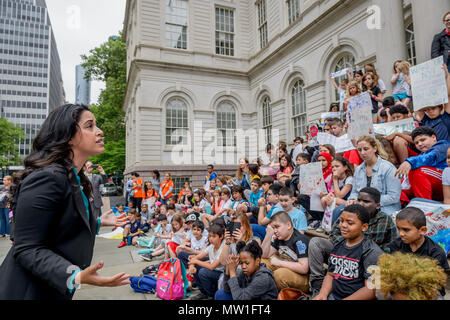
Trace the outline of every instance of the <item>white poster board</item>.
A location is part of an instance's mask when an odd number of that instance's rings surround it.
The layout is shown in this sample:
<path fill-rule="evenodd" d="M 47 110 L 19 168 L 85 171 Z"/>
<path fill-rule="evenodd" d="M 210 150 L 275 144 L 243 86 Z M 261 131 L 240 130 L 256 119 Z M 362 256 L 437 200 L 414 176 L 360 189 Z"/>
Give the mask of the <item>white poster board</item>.
<path fill-rule="evenodd" d="M 327 133 L 319 132 L 317 136 L 317 141 L 318 139 L 319 144 L 323 145 L 326 144 L 330 144 L 334 146 L 336 153 L 342 153 L 351 150 L 355 149 L 350 139 L 349 139 L 347 133 L 340 137 L 337 137 Z"/>
<path fill-rule="evenodd" d="M 300 167 L 299 176 L 300 190 L 300 194 L 310 195 L 314 192 L 321 193 L 327 193 L 322 171 L 322 166 L 320 162 L 312 162 L 314 163 L 305 164 Z"/>
<path fill-rule="evenodd" d="M 414 111 L 416 111 L 429 106 L 434 106 L 444 104 L 448 102 L 448 93 L 446 84 L 445 73 L 443 69 L 443 58 L 441 55 L 440 57 L 433 59 L 413 67 L 410 69 L 411 87 L 413 97 Z"/>
<path fill-rule="evenodd" d="M 412 132 L 416 127 L 416 125 L 413 118 L 411 118 L 413 117 L 397 121 L 390 122 L 379 124 L 374 124 L 374 131 L 376 134 L 380 134 L 386 136 L 395 133 Z"/>
<path fill-rule="evenodd" d="M 345 69 L 337 71 L 337 72 L 332 73 L 332 78 L 336 78 L 341 76 L 345 76 L 347 73 L 348 70 L 349 72 L 349 68 L 345 68 Z"/>
<path fill-rule="evenodd" d="M 327 119 L 336 118 L 341 119 L 342 117 L 342 113 L 340 112 L 327 112 L 325 113 L 321 113 L 321 120 L 323 120 L 323 121 Z"/>
<path fill-rule="evenodd" d="M 351 140 L 353 139 L 357 139 L 362 136 L 369 135 L 373 135 L 372 108 L 372 103 L 371 98 L 368 92 L 364 92 L 356 96 L 348 99 L 349 102 L 347 112 L 348 134 Z"/>

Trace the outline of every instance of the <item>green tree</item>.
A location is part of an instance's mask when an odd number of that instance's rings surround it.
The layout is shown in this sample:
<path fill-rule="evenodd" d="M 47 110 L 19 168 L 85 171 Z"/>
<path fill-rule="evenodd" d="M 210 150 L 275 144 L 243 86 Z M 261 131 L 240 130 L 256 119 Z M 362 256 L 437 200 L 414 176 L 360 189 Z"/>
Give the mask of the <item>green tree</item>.
<path fill-rule="evenodd" d="M 0 168 L 11 165 L 18 165 L 23 161 L 19 156 L 18 144 L 19 140 L 25 138 L 25 134 L 23 130 L 19 127 L 10 122 L 4 118 L 0 118 Z"/>
<path fill-rule="evenodd" d="M 89 51 L 89 55 L 82 55 L 83 65 L 86 69 L 85 78 L 105 82 L 105 87 L 100 94 L 97 103 L 90 107 L 96 118 L 97 124 L 104 133 L 105 149 L 104 153 L 90 159 L 95 163 L 102 165 L 106 172 L 123 172 L 125 168 L 125 138 L 126 134 L 124 117 L 125 117 L 122 107 L 126 90 L 126 45 L 121 34 L 120 36 L 110 40 Z"/>

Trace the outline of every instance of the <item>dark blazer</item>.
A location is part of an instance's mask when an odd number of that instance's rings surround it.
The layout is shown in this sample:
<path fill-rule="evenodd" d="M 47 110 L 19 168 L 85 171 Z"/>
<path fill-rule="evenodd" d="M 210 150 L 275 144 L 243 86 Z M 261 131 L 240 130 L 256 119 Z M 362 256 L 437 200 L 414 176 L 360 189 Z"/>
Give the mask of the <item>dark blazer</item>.
<path fill-rule="evenodd" d="M 0 268 L 0 300 L 8 299 L 15 300 L 35 300 L 39 299 L 66 300 L 72 299 L 73 293 L 69 293 L 68 284 L 72 274 L 77 267 L 84 269 L 91 264 L 96 233 L 98 224 L 90 209 L 89 221 L 75 174 L 69 182 L 65 168 L 57 166 L 51 166 L 39 171 L 35 171 L 26 177 L 21 183 L 14 215 L 15 223 L 15 240 L 13 245 Z"/>
<path fill-rule="evenodd" d="M 432 59 L 440 56 L 443 55 L 443 57 L 444 63 L 448 65 L 448 62 L 450 50 L 450 36 L 448 36 L 445 32 L 445 28 L 443 31 L 435 35 L 432 42 L 431 53 L 431 57 Z"/>

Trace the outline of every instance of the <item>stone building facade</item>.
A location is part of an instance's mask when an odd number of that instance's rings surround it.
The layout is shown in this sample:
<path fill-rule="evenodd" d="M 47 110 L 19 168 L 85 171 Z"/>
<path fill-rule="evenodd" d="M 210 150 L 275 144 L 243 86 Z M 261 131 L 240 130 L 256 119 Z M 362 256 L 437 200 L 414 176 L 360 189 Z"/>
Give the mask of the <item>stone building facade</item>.
<path fill-rule="evenodd" d="M 138 171 L 148 178 L 152 169 L 171 172 L 180 182 L 189 177 L 194 186 L 200 186 L 206 172 L 206 164 L 214 163 L 219 173 L 234 173 L 239 159 L 245 154 L 251 162 L 257 154 L 263 153 L 266 142 L 281 139 L 292 145 L 295 137 L 304 135 L 308 124 L 317 121 L 330 104 L 338 99 L 330 79 L 330 73 L 348 67 L 359 69 L 369 62 L 374 63 L 381 78 L 386 83 L 389 95 L 393 61 L 407 58 L 413 65 L 429 60 L 432 36 L 443 29 L 442 17 L 450 8 L 448 0 L 219 0 L 127 0 L 124 31 L 127 47 L 127 64 L 128 86 L 123 108 L 126 113 L 127 140 L 126 172 Z M 250 128 L 257 131 L 259 139 L 245 138 L 245 151 L 238 148 L 239 140 Z M 186 152 L 184 161 L 180 161 L 180 149 Z M 220 157 L 221 152 L 225 153 L 229 158 Z"/>

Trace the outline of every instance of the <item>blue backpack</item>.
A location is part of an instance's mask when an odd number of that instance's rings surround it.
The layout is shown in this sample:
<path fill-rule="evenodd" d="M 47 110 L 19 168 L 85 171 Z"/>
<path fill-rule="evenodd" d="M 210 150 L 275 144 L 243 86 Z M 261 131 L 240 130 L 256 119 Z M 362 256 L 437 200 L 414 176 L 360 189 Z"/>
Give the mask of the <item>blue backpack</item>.
<path fill-rule="evenodd" d="M 142 293 L 155 293 L 157 279 L 154 277 L 150 275 L 145 275 L 142 277 L 130 277 L 130 286 L 133 288 L 135 292 Z"/>

